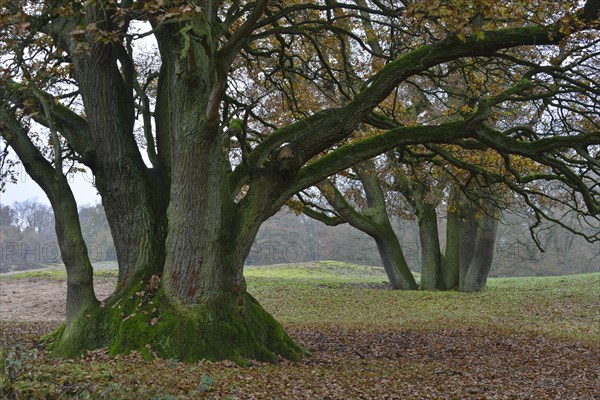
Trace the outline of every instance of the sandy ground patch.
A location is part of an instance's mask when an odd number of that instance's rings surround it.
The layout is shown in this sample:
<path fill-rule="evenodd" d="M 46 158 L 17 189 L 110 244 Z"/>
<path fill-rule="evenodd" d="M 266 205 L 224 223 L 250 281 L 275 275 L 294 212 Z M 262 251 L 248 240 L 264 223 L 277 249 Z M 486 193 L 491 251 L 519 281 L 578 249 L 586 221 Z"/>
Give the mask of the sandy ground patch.
<path fill-rule="evenodd" d="M 38 278 L 29 278 L 27 279 L 12 279 L 0 280 L 0 320 L 10 320 L 34 322 L 39 321 L 61 321 L 65 319 L 65 310 L 67 285 L 65 280 Z M 101 301 L 109 296 L 113 291 L 116 284 L 116 277 L 103 277 L 95 277 L 95 287 L 96 295 Z"/>

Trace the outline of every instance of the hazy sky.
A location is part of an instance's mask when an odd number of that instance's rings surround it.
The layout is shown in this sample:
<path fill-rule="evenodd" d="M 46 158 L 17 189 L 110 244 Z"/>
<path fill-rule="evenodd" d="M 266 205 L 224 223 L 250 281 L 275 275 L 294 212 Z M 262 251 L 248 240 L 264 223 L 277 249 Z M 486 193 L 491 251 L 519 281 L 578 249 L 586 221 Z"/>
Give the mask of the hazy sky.
<path fill-rule="evenodd" d="M 0 205 L 9 205 L 18 201 L 24 201 L 30 199 L 37 199 L 37 201 L 49 204 L 48 198 L 40 188 L 24 171 L 21 166 L 20 172 L 17 184 L 7 184 L 5 193 L 0 193 Z M 70 179 L 70 184 L 74 195 L 79 206 L 93 204 L 100 202 L 100 197 L 90 181 L 91 174 L 86 175 L 79 173 Z"/>

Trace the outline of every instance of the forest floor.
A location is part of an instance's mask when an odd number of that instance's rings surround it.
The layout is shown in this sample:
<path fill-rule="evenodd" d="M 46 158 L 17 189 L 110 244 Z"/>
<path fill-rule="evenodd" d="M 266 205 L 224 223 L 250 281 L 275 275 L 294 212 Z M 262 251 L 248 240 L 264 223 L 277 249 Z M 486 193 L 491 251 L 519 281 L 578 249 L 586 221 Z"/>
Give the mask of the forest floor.
<path fill-rule="evenodd" d="M 19 398 L 160 399 L 468 399 L 600 399 L 600 273 L 565 277 L 492 279 L 486 291 L 474 294 L 450 292 L 401 292 L 388 290 L 382 269 L 333 262 L 247 268 L 249 290 L 312 355 L 298 362 L 281 361 L 278 365 L 256 363 L 243 367 L 227 362 L 182 363 L 172 360 L 143 360 L 138 353 L 110 358 L 102 348 L 73 360 L 56 359 L 36 347 L 36 340 L 58 327 L 63 319 L 66 288 L 64 273 L 55 271 L 18 274 L 0 279 L 0 342 L 5 354 L 5 396 L 15 393 Z M 98 297 L 103 298 L 110 294 L 116 281 L 114 273 L 104 271 L 95 278 Z"/>

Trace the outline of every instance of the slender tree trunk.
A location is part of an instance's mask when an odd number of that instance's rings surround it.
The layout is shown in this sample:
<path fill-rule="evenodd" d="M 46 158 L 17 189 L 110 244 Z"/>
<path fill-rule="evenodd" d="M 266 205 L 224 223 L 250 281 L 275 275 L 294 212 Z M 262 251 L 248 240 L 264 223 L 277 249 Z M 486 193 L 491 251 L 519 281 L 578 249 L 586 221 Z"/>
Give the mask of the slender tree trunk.
<path fill-rule="evenodd" d="M 475 213 L 471 221 L 467 221 L 468 225 L 464 230 L 469 230 L 474 229 L 476 232 L 474 236 L 472 250 L 468 255 L 468 263 L 465 268 L 461 268 L 461 278 L 459 288 L 461 291 L 468 292 L 478 291 L 484 289 L 486 285 L 488 276 L 492 266 L 496 236 L 498 227 L 498 207 L 494 202 L 494 197 L 482 199 L 482 207 L 479 213 L 485 212 L 481 217 L 477 217 Z M 488 191 L 487 196 L 493 196 L 493 193 Z"/>
<path fill-rule="evenodd" d="M 0 109 L 0 121 L 10 128 L 3 132 L 3 136 L 15 151 L 23 163 L 27 172 L 32 178 L 44 191 L 50 200 L 54 213 L 56 233 L 62 259 L 67 271 L 67 297 L 66 308 L 67 324 L 71 324 L 74 319 L 83 312 L 98 305 L 93 286 L 93 271 L 81 230 L 77 207 L 74 197 L 62 170 L 55 169 L 42 155 L 29 138 L 27 134 L 5 109 Z"/>
<path fill-rule="evenodd" d="M 461 255 L 461 244 L 462 240 L 461 233 L 461 221 L 459 213 L 452 201 L 451 201 L 448 207 L 447 215 L 446 246 L 445 254 L 443 262 L 442 275 L 442 286 L 444 290 L 448 290 L 458 288 L 459 284 Z"/>
<path fill-rule="evenodd" d="M 492 266 L 498 221 L 495 215 L 486 215 L 481 219 L 479 228 L 477 231 L 475 250 L 466 274 L 464 279 L 461 283 L 461 291 L 469 292 L 478 291 L 484 289 L 486 285 L 488 276 Z"/>
<path fill-rule="evenodd" d="M 76 202 L 65 178 L 62 175 L 59 179 L 65 181 L 58 185 L 50 197 L 55 217 L 55 228 L 63 262 L 67 271 L 67 287 L 66 320 L 68 326 L 82 311 L 100 305 L 94 293 L 93 282 L 93 269 L 88 256 L 87 248 L 82 235 Z"/>
<path fill-rule="evenodd" d="M 476 211 L 474 207 L 466 206 L 462 206 L 460 209 L 461 224 L 460 225 L 460 267 L 459 286 L 462 286 L 475 251 L 476 243 L 476 239 L 478 228 L 477 221 L 475 217 Z"/>
<path fill-rule="evenodd" d="M 421 278 L 421 284 L 423 289 L 432 290 L 441 288 L 441 278 L 442 256 L 440 251 L 440 247 L 436 211 L 433 205 L 429 204 L 421 198 L 417 201 L 417 215 L 419 227 L 419 233 L 421 244 L 422 263 Z"/>
<path fill-rule="evenodd" d="M 366 160 L 354 167 L 358 175 L 364 188 L 367 199 L 367 204 L 369 208 L 366 213 L 369 220 L 374 222 L 372 225 L 376 233 L 371 235 L 375 239 L 382 262 L 391 285 L 393 289 L 413 290 L 417 289 L 416 283 L 404 256 L 400 243 L 392 227 L 387 210 L 387 206 L 385 196 L 379 180 L 373 160 Z"/>
<path fill-rule="evenodd" d="M 393 289 L 414 290 L 417 288 L 416 283 L 407 263 L 400 244 L 390 225 L 387 229 L 381 229 L 379 233 L 373 236 L 376 242 L 379 254 L 381 259 L 390 284 Z"/>

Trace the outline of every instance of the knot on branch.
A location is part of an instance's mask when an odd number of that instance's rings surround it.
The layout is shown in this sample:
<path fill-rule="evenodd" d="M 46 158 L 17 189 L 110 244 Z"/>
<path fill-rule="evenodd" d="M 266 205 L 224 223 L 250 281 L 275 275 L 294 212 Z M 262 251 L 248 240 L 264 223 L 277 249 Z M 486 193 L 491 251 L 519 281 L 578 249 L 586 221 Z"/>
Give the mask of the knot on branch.
<path fill-rule="evenodd" d="M 300 161 L 299 154 L 297 148 L 294 143 L 286 142 L 281 145 L 273 152 L 272 157 L 272 161 L 276 170 L 281 173 L 289 174 L 294 172 L 298 169 L 300 165 Z"/>

